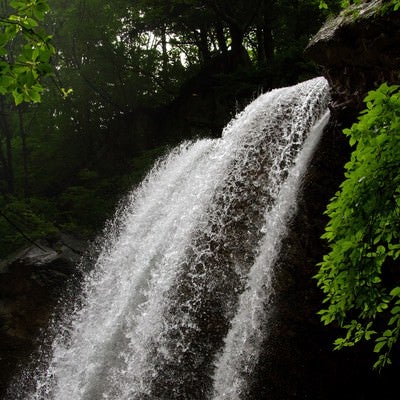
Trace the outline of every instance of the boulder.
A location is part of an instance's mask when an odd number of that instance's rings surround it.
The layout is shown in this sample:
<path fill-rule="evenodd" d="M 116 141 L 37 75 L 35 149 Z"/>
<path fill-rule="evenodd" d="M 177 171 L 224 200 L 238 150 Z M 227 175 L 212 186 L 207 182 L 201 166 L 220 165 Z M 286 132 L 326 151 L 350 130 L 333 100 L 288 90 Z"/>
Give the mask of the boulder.
<path fill-rule="evenodd" d="M 377 88 L 380 84 L 386 81 L 390 84 L 400 84 L 400 54 L 399 50 L 400 36 L 400 11 L 394 12 L 393 6 L 382 0 L 372 0 L 351 7 L 343 11 L 335 18 L 328 20 L 325 24 L 310 42 L 305 51 L 306 55 L 322 67 L 324 76 L 328 79 L 333 90 L 333 96 L 332 109 L 337 116 L 340 123 L 348 124 L 353 121 L 360 110 L 364 108 L 362 100 L 370 90 Z"/>
<path fill-rule="evenodd" d="M 377 358 L 373 350 L 374 342 L 361 342 L 357 346 L 333 352 L 333 339 L 344 334 L 336 324 L 324 326 L 316 312 L 323 307 L 323 296 L 312 277 L 318 272 L 318 264 L 328 251 L 327 245 L 320 238 L 327 220 L 323 212 L 344 178 L 344 165 L 349 160 L 350 152 L 346 137 L 341 133 L 343 127 L 355 122 L 359 111 L 365 107 L 362 100 L 367 93 L 386 81 L 392 84 L 400 83 L 400 12 L 383 12 L 389 3 L 381 0 L 372 0 L 350 8 L 335 18 L 328 21 L 311 41 L 305 53 L 320 65 L 332 88 L 332 104 L 333 117 L 311 162 L 299 200 L 298 209 L 282 246 L 284 250 L 275 273 L 275 306 L 273 320 L 263 347 L 259 366 L 254 377 L 254 384 L 249 398 L 260 400 L 268 399 L 279 400 L 303 399 L 318 400 L 331 400 L 342 399 L 364 400 L 387 399 L 397 392 L 397 379 L 400 369 L 400 353 L 394 353 L 393 364 L 379 373 L 371 369 Z"/>
<path fill-rule="evenodd" d="M 14 375 L 19 364 L 25 364 L 36 345 L 35 341 L 42 329 L 47 327 L 56 306 L 68 282 L 79 275 L 77 266 L 85 247 L 84 242 L 66 234 L 59 234 L 53 241 L 41 240 L 35 244 L 21 250 L 4 260 L 0 262 L 0 397 L 4 393 L 10 377 Z"/>

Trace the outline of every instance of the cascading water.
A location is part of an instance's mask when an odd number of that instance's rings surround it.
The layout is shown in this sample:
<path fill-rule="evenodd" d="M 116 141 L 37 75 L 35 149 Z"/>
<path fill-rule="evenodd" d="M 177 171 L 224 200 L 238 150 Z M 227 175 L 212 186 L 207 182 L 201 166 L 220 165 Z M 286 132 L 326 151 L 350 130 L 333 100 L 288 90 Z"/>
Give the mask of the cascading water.
<path fill-rule="evenodd" d="M 231 327 L 226 338 L 224 351 L 216 364 L 217 366 L 214 378 L 214 400 L 219 400 L 223 399 L 236 400 L 244 399 L 248 388 L 248 382 L 251 382 L 251 375 L 257 363 L 262 343 L 268 335 L 268 323 L 273 300 L 273 280 L 274 272 L 273 268 L 279 254 L 283 237 L 286 232 L 286 226 L 296 210 L 297 196 L 301 181 L 301 173 L 305 171 L 311 156 L 329 119 L 329 112 L 326 112 L 313 128 L 306 140 L 301 151 L 297 157 L 294 167 L 290 169 L 288 177 L 281 187 L 275 204 L 266 212 L 265 223 L 262 230 L 265 234 L 262 240 L 258 255 L 248 275 L 248 284 L 246 290 L 240 295 L 238 311 L 231 322 Z"/>
<path fill-rule="evenodd" d="M 272 91 L 259 97 L 225 128 L 222 138 L 182 144 L 156 165 L 139 188 L 133 191 L 122 217 L 117 236 L 108 238 L 92 272 L 87 276 L 79 306 L 67 323 L 61 325 L 52 346 L 46 366 L 30 375 L 28 370 L 8 391 L 11 399 L 50 400 L 124 400 L 143 399 L 166 400 L 245 399 L 249 378 L 257 363 L 261 343 L 268 335 L 268 309 L 273 307 L 272 295 L 273 265 L 279 255 L 281 237 L 285 236 L 285 227 L 295 207 L 298 189 L 309 158 L 327 121 L 328 85 L 324 78 L 317 78 L 292 87 Z M 22 390 L 23 382 L 34 382 L 34 389 Z"/>

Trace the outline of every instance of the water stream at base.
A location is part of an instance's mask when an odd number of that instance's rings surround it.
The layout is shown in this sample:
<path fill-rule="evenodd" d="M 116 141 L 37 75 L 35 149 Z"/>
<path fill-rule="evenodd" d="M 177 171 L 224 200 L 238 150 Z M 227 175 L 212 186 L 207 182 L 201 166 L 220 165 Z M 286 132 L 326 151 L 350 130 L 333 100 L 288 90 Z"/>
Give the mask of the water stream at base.
<path fill-rule="evenodd" d="M 273 308 L 272 293 L 273 269 L 288 222 L 296 207 L 296 197 L 309 159 L 328 119 L 329 88 L 324 78 L 317 78 L 288 88 L 278 89 L 262 95 L 253 102 L 226 127 L 220 139 L 207 139 L 184 143 L 158 162 L 139 187 L 131 193 L 129 202 L 119 219 L 117 233 L 105 239 L 103 249 L 93 269 L 86 277 L 83 293 L 72 316 L 66 317 L 60 325 L 44 366 L 33 370 L 28 369 L 10 386 L 9 399 L 50 400 L 166 400 L 245 399 L 248 378 L 256 366 L 261 344 L 268 336 L 268 308 Z"/>

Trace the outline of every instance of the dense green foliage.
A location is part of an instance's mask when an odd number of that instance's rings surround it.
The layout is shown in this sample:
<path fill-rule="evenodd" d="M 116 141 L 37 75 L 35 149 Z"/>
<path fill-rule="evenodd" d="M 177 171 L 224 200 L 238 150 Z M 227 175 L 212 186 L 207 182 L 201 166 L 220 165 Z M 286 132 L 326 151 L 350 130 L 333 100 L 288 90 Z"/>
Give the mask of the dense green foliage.
<path fill-rule="evenodd" d="M 400 331 L 400 275 L 398 269 L 398 261 L 400 253 L 400 87 L 383 84 L 376 91 L 371 91 L 365 99 L 367 107 L 359 118 L 359 122 L 344 131 L 355 148 L 346 167 L 345 180 L 327 208 L 327 214 L 330 219 L 323 237 L 329 242 L 331 250 L 324 258 L 319 272 L 316 278 L 326 297 L 327 308 L 321 311 L 322 320 L 326 325 L 335 321 L 347 331 L 345 337 L 337 339 L 335 343 L 337 349 L 347 346 L 351 346 L 363 339 L 375 338 L 375 352 L 380 355 L 374 367 L 380 368 L 390 362 L 390 354 L 394 345 L 398 342 Z"/>
<path fill-rule="evenodd" d="M 54 48 L 50 43 L 51 37 L 45 33 L 40 24 L 49 8 L 45 0 L 35 0 L 31 1 L 21 0 L 14 0 L 9 2 L 10 9 L 7 9 L 7 2 L 2 4 L 2 14 L 0 21 L 0 94 L 12 94 L 17 105 L 25 101 L 39 102 L 43 89 L 40 80 L 51 73 L 50 58 L 55 52 Z"/>

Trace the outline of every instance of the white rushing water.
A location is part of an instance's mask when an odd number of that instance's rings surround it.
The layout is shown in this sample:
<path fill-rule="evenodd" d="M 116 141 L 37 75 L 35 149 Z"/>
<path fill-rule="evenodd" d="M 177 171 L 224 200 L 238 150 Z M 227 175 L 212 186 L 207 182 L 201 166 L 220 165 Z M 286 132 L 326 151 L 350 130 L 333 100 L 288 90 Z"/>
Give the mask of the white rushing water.
<path fill-rule="evenodd" d="M 259 253 L 248 275 L 248 284 L 246 290 L 240 295 L 239 308 L 231 323 L 231 327 L 225 340 L 224 350 L 217 362 L 217 366 L 214 378 L 214 400 L 219 400 L 223 399 L 236 400 L 244 399 L 249 379 L 257 363 L 262 343 L 268 335 L 268 325 L 271 308 L 273 307 L 273 280 L 274 272 L 273 268 L 281 249 L 281 243 L 286 231 L 286 227 L 296 210 L 297 194 L 302 181 L 302 177 L 315 148 L 329 119 L 328 110 L 321 119 L 312 129 L 296 159 L 294 167 L 290 171 L 288 177 L 281 187 L 275 205 L 266 213 L 264 226 L 262 229 L 265 234 L 262 240 Z"/>
<path fill-rule="evenodd" d="M 226 127 L 221 139 L 206 139 L 182 144 L 156 165 L 141 185 L 132 192 L 129 203 L 119 220 L 118 234 L 108 238 L 92 272 L 87 276 L 81 301 L 69 322 L 61 325 L 53 344 L 46 367 L 25 374 L 10 389 L 10 398 L 37 400 L 121 400 L 144 399 L 165 400 L 182 399 L 244 399 L 248 375 L 255 369 L 262 341 L 268 336 L 268 317 L 265 312 L 271 305 L 273 266 L 279 253 L 279 244 L 296 203 L 296 195 L 309 159 L 328 118 L 326 111 L 329 95 L 328 83 L 321 77 L 291 87 L 275 90 L 260 96 Z M 25 382 L 34 383 L 31 390 L 21 390 Z"/>

